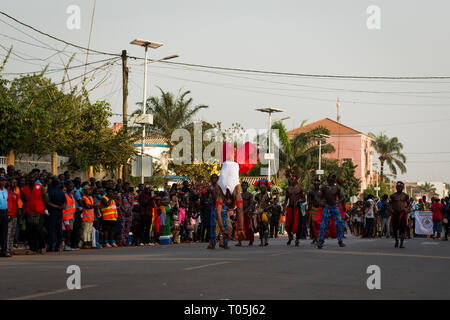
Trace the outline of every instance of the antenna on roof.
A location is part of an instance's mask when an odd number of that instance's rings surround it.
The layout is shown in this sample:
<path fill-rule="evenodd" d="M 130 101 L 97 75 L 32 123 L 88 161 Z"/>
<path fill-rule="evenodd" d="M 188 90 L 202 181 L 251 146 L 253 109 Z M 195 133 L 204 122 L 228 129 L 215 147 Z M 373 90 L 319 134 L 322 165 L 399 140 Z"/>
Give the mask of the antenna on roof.
<path fill-rule="evenodd" d="M 336 104 L 337 112 L 337 122 L 340 123 L 341 121 L 340 106 L 340 102 L 338 97 L 337 100 Z"/>

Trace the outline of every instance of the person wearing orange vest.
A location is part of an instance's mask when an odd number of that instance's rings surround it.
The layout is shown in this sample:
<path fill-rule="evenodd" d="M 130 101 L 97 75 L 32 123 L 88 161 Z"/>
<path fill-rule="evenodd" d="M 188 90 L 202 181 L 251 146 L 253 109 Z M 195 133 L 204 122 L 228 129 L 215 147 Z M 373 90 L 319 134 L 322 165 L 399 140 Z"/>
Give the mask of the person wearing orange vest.
<path fill-rule="evenodd" d="M 29 175 L 28 184 L 22 188 L 22 199 L 25 203 L 26 219 L 30 250 L 26 254 L 37 254 L 35 253 L 43 254 L 42 249 L 45 248 L 45 237 L 44 220 L 46 197 L 46 192 L 43 192 L 43 186 L 39 179 L 39 169 L 33 169 Z"/>
<path fill-rule="evenodd" d="M 111 188 L 107 190 L 107 195 L 102 198 L 100 202 L 100 210 L 101 214 L 104 237 L 104 241 L 105 241 L 104 245 L 106 248 L 117 247 L 114 238 L 115 228 L 118 218 L 118 214 L 117 207 L 116 203 L 114 199 L 114 192 Z"/>
<path fill-rule="evenodd" d="M 82 232 L 83 248 L 88 249 L 92 247 L 92 231 L 94 220 L 94 212 L 95 204 L 94 199 L 91 195 L 92 193 L 92 189 L 90 185 L 85 185 L 83 188 L 83 196 L 81 201 L 82 211 Z"/>
<path fill-rule="evenodd" d="M 70 180 L 65 183 L 65 193 L 66 201 L 65 206 L 63 211 L 63 215 L 64 233 L 64 243 L 65 241 L 64 251 L 74 251 L 74 246 L 71 240 L 74 223 L 76 208 L 75 198 L 73 193 L 74 185 Z"/>

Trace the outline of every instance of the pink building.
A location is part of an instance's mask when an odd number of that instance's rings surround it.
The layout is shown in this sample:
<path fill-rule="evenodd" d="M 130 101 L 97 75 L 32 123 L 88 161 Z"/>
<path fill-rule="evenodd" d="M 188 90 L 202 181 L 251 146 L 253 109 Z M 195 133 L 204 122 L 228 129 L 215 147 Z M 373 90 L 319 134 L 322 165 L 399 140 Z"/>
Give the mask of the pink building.
<path fill-rule="evenodd" d="M 290 138 L 301 132 L 308 132 L 318 127 L 323 127 L 329 130 L 331 137 L 326 139 L 326 142 L 332 144 L 336 151 L 333 153 L 322 155 L 325 157 L 333 159 L 337 159 L 341 162 L 350 159 L 357 165 L 355 176 L 361 180 L 361 192 L 371 184 L 371 177 L 373 176 L 372 165 L 372 157 L 373 153 L 372 148 L 372 139 L 367 135 L 328 118 L 323 119 L 303 126 L 303 127 L 291 130 L 287 132 Z"/>

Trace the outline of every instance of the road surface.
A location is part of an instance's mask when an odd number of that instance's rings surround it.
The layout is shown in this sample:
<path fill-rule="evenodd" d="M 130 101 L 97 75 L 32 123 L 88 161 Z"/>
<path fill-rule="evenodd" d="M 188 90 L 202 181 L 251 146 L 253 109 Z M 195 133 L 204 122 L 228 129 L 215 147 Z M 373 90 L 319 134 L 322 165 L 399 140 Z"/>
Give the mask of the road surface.
<path fill-rule="evenodd" d="M 18 256 L 0 259 L 0 299 L 206 299 L 352 299 L 450 299 L 450 242 L 421 238 L 406 240 L 406 249 L 395 249 L 393 239 L 359 239 L 351 237 L 345 240 L 346 248 L 339 248 L 335 239 L 326 241 L 322 251 L 311 245 L 309 240 L 303 240 L 299 247 L 286 246 L 286 238 L 270 239 L 269 247 L 235 247 L 233 242 L 230 249 L 206 250 L 207 243 L 199 243 L 175 245 L 83 250 L 72 252 L 52 253 L 36 256 Z M 81 271 L 81 290 L 68 290 L 66 283 L 69 276 L 66 272 L 69 265 L 79 266 Z M 367 286 L 367 268 L 371 265 L 379 266 L 381 273 L 381 289 L 369 290 Z"/>

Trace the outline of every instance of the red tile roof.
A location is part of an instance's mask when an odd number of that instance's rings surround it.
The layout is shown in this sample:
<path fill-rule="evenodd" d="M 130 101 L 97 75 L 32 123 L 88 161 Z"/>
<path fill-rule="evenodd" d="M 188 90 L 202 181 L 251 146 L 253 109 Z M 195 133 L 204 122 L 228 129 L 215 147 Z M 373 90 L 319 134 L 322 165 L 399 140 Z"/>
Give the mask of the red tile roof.
<path fill-rule="evenodd" d="M 357 134 L 364 134 L 361 132 L 356 130 L 328 118 L 325 118 L 320 120 L 303 126 L 304 127 L 294 129 L 287 132 L 288 135 L 291 136 L 304 132 L 308 132 L 318 127 L 324 127 L 330 131 L 330 135 L 334 135 Z"/>

